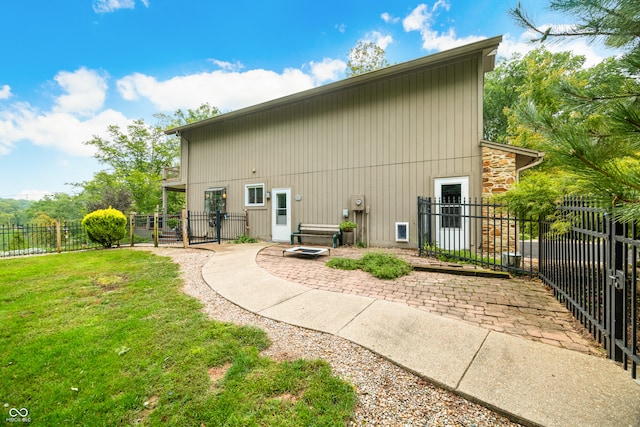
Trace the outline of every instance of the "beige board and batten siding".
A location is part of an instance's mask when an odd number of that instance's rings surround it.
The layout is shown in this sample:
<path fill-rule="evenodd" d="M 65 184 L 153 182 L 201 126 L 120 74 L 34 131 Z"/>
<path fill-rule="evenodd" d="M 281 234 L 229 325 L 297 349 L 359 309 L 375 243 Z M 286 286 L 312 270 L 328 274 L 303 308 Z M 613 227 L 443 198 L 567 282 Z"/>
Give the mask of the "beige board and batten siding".
<path fill-rule="evenodd" d="M 266 192 L 274 188 L 291 188 L 292 199 L 299 194 L 301 201 L 292 200 L 292 229 L 300 222 L 332 224 L 342 222 L 342 209 L 348 208 L 351 194 L 364 194 L 370 208 L 370 244 L 377 246 L 396 245 L 394 224 L 398 221 L 410 222 L 410 246 L 415 246 L 417 214 L 416 197 L 433 195 L 433 178 L 469 175 L 471 195 L 480 194 L 481 152 L 478 144 L 481 133 L 482 71 L 483 54 L 473 54 L 439 66 L 406 73 L 330 92 L 196 128 L 188 133 L 188 205 L 191 210 L 204 210 L 204 191 L 211 187 L 227 187 L 227 211 L 240 211 L 244 208 L 244 188 L 245 184 L 266 183 Z M 251 235 L 267 239 L 271 236 L 271 200 L 261 209 L 251 209 L 250 214 Z"/>

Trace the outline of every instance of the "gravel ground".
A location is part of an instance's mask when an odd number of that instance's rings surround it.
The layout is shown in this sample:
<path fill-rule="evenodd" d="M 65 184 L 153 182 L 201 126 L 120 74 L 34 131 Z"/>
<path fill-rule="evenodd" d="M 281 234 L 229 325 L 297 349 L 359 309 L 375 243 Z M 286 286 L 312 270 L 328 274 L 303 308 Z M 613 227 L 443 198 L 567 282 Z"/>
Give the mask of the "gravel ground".
<path fill-rule="evenodd" d="M 239 324 L 253 325 L 266 331 L 273 344 L 263 354 L 278 360 L 291 360 L 299 358 L 326 360 L 332 367 L 334 373 L 355 386 L 359 398 L 350 426 L 518 426 L 500 415 L 449 392 L 438 388 L 383 358 L 361 347 L 341 338 L 275 321 L 256 315 L 233 304 L 214 292 L 202 279 L 201 269 L 214 252 L 196 249 L 144 248 L 159 255 L 168 256 L 180 266 L 185 284 L 183 292 L 200 300 L 204 305 L 203 309 L 212 319 Z"/>

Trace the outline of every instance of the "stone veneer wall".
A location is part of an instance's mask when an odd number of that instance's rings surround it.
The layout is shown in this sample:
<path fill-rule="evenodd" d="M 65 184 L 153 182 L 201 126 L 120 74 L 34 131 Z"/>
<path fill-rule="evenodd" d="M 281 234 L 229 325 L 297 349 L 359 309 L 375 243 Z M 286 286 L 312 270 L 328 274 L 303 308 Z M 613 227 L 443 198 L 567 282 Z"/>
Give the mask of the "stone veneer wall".
<path fill-rule="evenodd" d="M 482 147 L 483 170 L 482 175 L 482 196 L 485 200 L 493 195 L 505 192 L 516 182 L 516 154 L 486 147 Z M 504 252 L 515 252 L 517 231 L 513 221 L 506 221 L 508 215 L 504 214 L 505 221 L 497 220 L 484 220 L 482 226 L 482 241 L 481 248 L 482 252 L 490 254 L 500 254 Z M 483 216 L 500 217 L 499 213 L 495 212 L 493 208 L 486 207 Z"/>

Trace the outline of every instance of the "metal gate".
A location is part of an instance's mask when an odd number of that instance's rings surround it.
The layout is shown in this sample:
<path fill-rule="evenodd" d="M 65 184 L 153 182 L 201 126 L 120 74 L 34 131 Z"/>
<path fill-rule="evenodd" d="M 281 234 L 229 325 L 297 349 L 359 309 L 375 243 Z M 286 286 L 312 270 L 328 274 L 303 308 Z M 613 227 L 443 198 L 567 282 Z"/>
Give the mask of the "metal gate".
<path fill-rule="evenodd" d="M 553 221 L 524 219 L 511 214 L 505 206 L 483 202 L 462 201 L 468 207 L 460 212 L 469 212 L 472 235 L 477 241 L 475 252 L 465 249 L 454 240 L 443 250 L 434 229 L 435 217 L 451 215 L 450 211 L 436 209 L 440 201 L 429 198 L 418 198 L 418 242 L 420 255 L 443 257 L 471 262 L 491 268 L 507 270 L 513 273 L 536 275 L 553 290 L 554 294 L 606 350 L 609 358 L 622 363 L 623 367 L 630 370 L 633 378 L 637 378 L 637 367 L 640 362 L 640 281 L 640 228 L 637 222 L 621 222 L 615 219 L 615 212 L 584 198 L 566 198 L 558 207 Z M 524 234 L 532 236 L 529 241 L 523 238 Z"/>
<path fill-rule="evenodd" d="M 539 277 L 552 288 L 555 295 L 607 350 L 608 357 L 623 364 L 624 369 L 630 368 L 632 377 L 637 378 L 637 366 L 640 361 L 640 346 L 638 339 L 640 312 L 638 289 L 640 285 L 638 279 L 640 239 L 640 231 L 636 223 L 621 223 L 606 209 L 598 207 L 582 199 L 567 199 L 558 208 L 561 219 L 553 222 L 541 220 L 540 245 L 540 264 Z M 564 229 L 558 230 L 558 223 L 564 224 Z"/>
<path fill-rule="evenodd" d="M 230 213 L 218 211 L 212 212 L 196 212 L 188 211 L 187 216 L 187 228 L 189 244 L 214 243 L 219 243 L 223 240 L 234 240 L 246 234 L 248 229 L 247 216 L 246 212 L 238 213 Z"/>

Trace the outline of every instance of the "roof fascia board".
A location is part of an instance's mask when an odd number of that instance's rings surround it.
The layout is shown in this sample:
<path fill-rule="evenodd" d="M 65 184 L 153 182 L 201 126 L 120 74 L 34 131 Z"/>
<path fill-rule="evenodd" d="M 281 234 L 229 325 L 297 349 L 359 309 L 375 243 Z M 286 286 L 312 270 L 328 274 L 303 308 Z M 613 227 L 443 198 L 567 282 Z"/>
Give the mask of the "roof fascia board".
<path fill-rule="evenodd" d="M 488 63 L 483 67 L 484 72 L 492 70 L 495 62 L 495 51 L 502 40 L 502 36 L 498 36 L 469 44 L 377 70 L 306 90 L 252 106 L 247 107 L 200 121 L 166 130 L 165 134 L 176 134 L 190 131 L 213 124 L 229 120 L 312 98 L 344 89 L 358 86 L 378 80 L 404 74 L 418 69 L 429 68 L 434 68 L 469 56 L 481 54 Z"/>
<path fill-rule="evenodd" d="M 484 140 L 480 140 L 480 146 L 495 149 L 522 155 L 533 158 L 539 158 L 544 157 L 545 153 L 540 151 L 525 148 L 506 144 L 501 143 L 497 143 Z"/>

